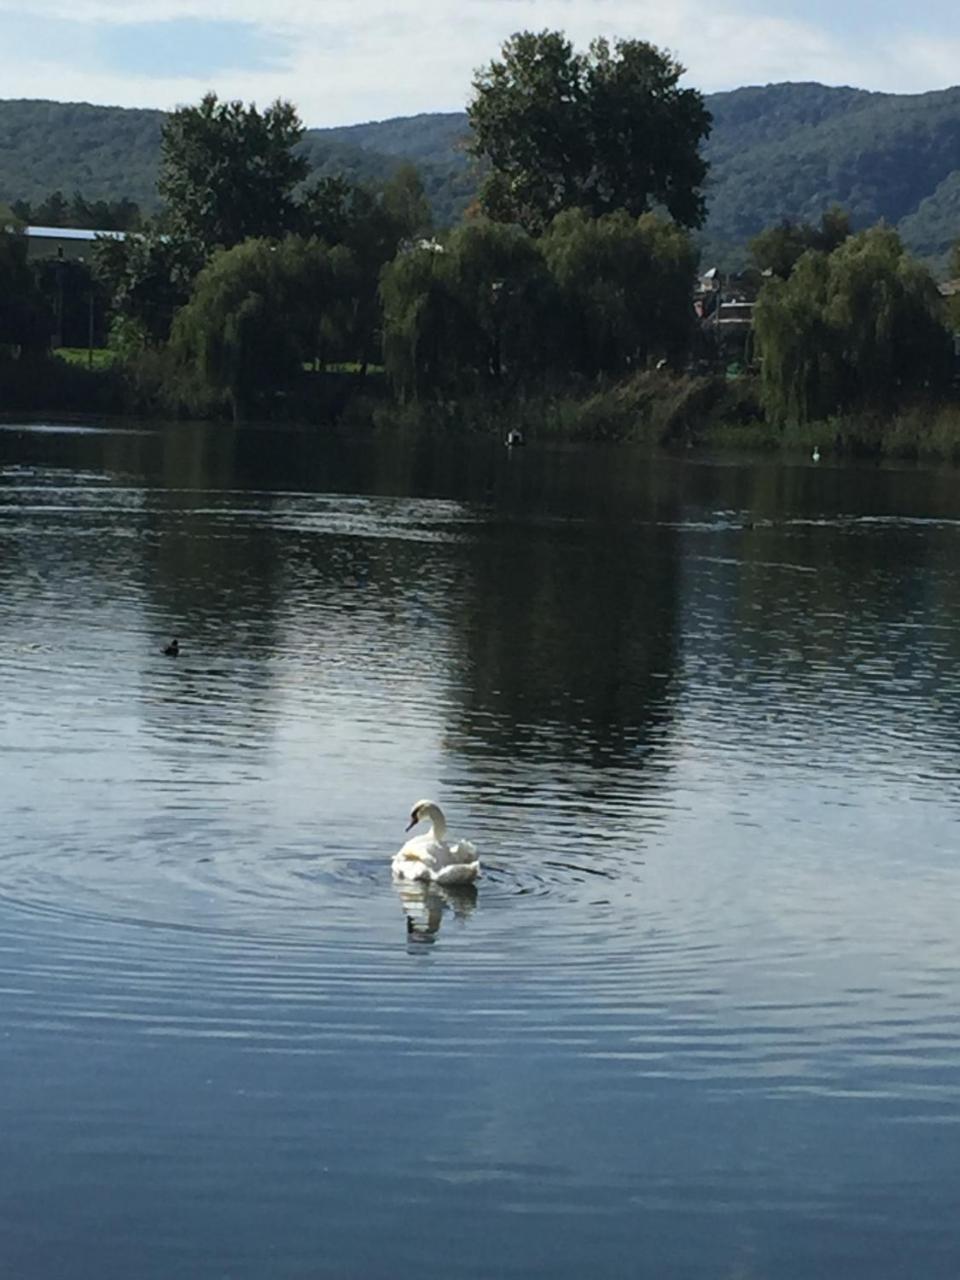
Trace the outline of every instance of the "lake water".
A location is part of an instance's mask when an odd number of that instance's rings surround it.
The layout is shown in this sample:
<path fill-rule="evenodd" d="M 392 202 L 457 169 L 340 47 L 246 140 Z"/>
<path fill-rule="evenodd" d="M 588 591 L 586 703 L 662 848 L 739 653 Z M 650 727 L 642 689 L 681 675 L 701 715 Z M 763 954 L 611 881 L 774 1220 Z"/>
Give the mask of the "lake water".
<path fill-rule="evenodd" d="M 46 424 L 0 427 L 0 1270 L 15 1280 L 112 1280 L 454 1277 L 945 1278 L 960 1274 L 960 480 L 954 471 L 658 458 L 618 448 L 547 448 L 195 427 L 96 429 Z M 445 806 L 453 831 L 478 843 L 486 871 L 474 895 L 399 894 L 388 870 L 413 802 L 428 796 Z M 173 633 L 182 641 L 178 660 L 160 653 Z"/>

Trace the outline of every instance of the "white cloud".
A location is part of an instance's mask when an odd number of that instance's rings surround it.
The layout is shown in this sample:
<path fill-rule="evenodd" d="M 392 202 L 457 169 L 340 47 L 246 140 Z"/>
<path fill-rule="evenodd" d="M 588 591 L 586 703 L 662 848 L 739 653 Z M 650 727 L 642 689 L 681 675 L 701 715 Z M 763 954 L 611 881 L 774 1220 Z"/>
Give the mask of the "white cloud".
<path fill-rule="evenodd" d="M 897 38 L 899 68 L 909 68 L 909 82 L 918 91 L 951 86 L 960 82 L 960 38 L 936 37 L 903 30 Z"/>
<path fill-rule="evenodd" d="M 495 56 L 504 37 L 519 29 L 563 28 L 578 45 L 599 34 L 646 38 L 673 51 L 689 69 L 688 81 L 708 91 L 749 83 L 808 79 L 901 91 L 920 91 L 949 84 L 960 63 L 960 44 L 930 39 L 920 32 L 876 33 L 871 44 L 859 38 L 855 47 L 809 22 L 746 13 L 705 0 L 539 0 L 379 0 L 274 0 L 140 0 L 134 9 L 127 0 L 35 0 L 30 11 L 38 33 L 35 57 L 3 54 L 4 13 L 15 13 L 11 0 L 0 0 L 0 83 L 5 97 L 28 96 L 165 107 L 198 98 L 206 89 L 263 103 L 279 95 L 294 100 L 309 125 L 344 123 L 421 111 L 461 109 L 468 98 L 473 69 Z M 90 66 L 43 59 L 44 26 L 60 21 L 131 25 L 186 18 L 253 23 L 288 42 L 290 63 L 282 69 L 220 71 L 209 79 L 177 76 L 176 66 L 160 77 L 131 76 Z"/>

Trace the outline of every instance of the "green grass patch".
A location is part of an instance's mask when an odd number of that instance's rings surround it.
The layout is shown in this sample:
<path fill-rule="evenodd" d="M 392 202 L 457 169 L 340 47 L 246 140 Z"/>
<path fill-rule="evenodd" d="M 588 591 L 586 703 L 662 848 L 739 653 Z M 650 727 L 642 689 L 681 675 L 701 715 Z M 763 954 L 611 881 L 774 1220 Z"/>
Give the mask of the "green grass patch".
<path fill-rule="evenodd" d="M 385 367 L 381 364 L 368 363 L 365 368 L 360 362 L 331 362 L 323 364 L 317 371 L 314 361 L 307 361 L 303 363 L 303 371 L 307 373 L 319 372 L 324 373 L 353 374 L 358 376 L 362 373 L 369 375 L 382 375 Z"/>
<path fill-rule="evenodd" d="M 79 365 L 96 369 L 104 369 L 112 367 L 117 358 L 117 353 L 109 348 L 72 348 L 60 347 L 54 353 L 55 357 L 73 365 Z"/>

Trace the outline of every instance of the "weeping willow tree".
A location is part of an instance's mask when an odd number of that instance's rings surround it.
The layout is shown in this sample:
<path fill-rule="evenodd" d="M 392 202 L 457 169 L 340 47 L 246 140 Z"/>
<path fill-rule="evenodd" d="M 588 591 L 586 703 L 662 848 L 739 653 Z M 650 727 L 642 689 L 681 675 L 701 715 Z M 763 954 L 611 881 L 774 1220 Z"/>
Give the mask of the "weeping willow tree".
<path fill-rule="evenodd" d="M 762 394 L 770 419 L 791 424 L 847 412 L 889 410 L 919 396 L 943 389 L 950 375 L 949 337 L 944 321 L 942 301 L 930 273 L 906 254 L 895 231 L 881 225 L 852 237 L 829 254 L 812 251 L 802 255 L 788 281 L 771 281 L 762 291 L 755 313 L 756 349 L 762 363 Z"/>
<path fill-rule="evenodd" d="M 763 400 L 768 416 L 775 421 L 802 422 L 829 415 L 840 397 L 841 373 L 841 354 L 826 317 L 829 288 L 829 262 L 825 253 L 807 252 L 799 261 L 790 280 L 775 279 L 764 287 L 754 313 L 756 351 L 761 359 Z"/>
<path fill-rule="evenodd" d="M 570 375 L 617 375 L 639 367 L 654 357 L 681 355 L 688 347 L 694 322 L 690 299 L 697 256 L 685 231 L 650 214 L 636 218 L 621 212 L 593 219 L 578 209 L 560 213 L 544 236 L 536 240 L 519 228 L 481 220 L 452 232 L 443 246 L 430 244 L 400 255 L 386 270 L 381 281 L 386 369 L 401 397 L 538 387 L 567 380 Z"/>
<path fill-rule="evenodd" d="M 349 331 L 355 292 L 352 255 L 344 248 L 329 249 L 319 240 L 291 236 L 278 243 L 256 238 L 216 254 L 198 276 L 190 302 L 177 313 L 171 335 L 171 348 L 176 358 L 230 406 L 236 420 L 246 415 L 259 396 L 281 389 L 323 350 L 331 352 Z"/>
<path fill-rule="evenodd" d="M 697 258 L 688 233 L 651 213 L 635 218 L 623 211 L 593 219 L 580 210 L 570 210 L 557 216 L 542 241 L 544 254 L 561 299 L 566 361 L 570 367 L 590 377 L 604 374 L 617 375 L 641 367 L 653 357 L 678 357 L 688 349 L 694 322 L 690 301 Z"/>
<path fill-rule="evenodd" d="M 432 241 L 402 253 L 386 268 L 381 279 L 385 368 L 400 399 L 415 399 L 430 395 L 474 393 L 480 390 L 512 390 L 535 381 L 555 356 L 554 330 L 556 311 L 553 287 L 537 242 L 517 228 L 479 221 L 456 229 L 442 246 Z"/>
<path fill-rule="evenodd" d="M 446 381 L 447 354 L 443 340 L 446 315 L 454 304 L 449 267 L 443 247 L 432 242 L 399 254 L 384 271 L 381 279 L 380 294 L 383 311 L 383 350 L 385 370 L 400 401 L 415 400 Z"/>

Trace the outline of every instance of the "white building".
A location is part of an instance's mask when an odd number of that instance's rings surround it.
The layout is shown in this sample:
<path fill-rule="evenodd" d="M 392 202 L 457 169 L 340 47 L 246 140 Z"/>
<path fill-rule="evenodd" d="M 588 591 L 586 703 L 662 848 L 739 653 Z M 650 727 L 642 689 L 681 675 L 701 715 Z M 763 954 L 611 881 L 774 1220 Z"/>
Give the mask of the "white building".
<path fill-rule="evenodd" d="M 37 226 L 25 226 L 24 231 L 28 248 L 27 252 L 28 260 L 47 258 L 82 260 L 88 255 L 96 238 L 123 240 L 127 234 L 121 231 Z"/>

